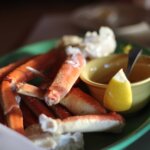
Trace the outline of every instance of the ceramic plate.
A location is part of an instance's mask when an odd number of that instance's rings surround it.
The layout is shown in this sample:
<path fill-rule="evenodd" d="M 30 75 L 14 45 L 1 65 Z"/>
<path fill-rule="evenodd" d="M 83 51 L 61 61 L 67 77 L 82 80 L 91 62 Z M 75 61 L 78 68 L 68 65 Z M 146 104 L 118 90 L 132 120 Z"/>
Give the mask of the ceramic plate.
<path fill-rule="evenodd" d="M 125 148 L 131 144 L 146 133 L 150 131 L 150 102 L 145 108 L 133 116 L 126 118 L 126 125 L 122 133 L 118 134 L 102 133 L 99 132 L 95 133 L 88 133 L 84 134 L 85 144 L 85 150 L 99 150 L 104 148 L 105 149 L 112 149 L 116 150 Z M 3 66 L 9 63 L 27 56 L 30 56 L 46 52 L 55 46 L 56 42 L 56 40 L 47 40 L 49 41 L 45 41 L 29 45 L 23 47 L 18 49 L 12 53 L 0 58 L 0 65 Z M 116 52 L 117 53 L 122 53 L 123 48 L 127 43 L 120 41 L 119 40 Z M 150 55 L 148 54 L 150 54 L 149 50 L 144 49 L 144 54 Z M 139 48 L 138 46 L 134 46 L 134 47 Z"/>

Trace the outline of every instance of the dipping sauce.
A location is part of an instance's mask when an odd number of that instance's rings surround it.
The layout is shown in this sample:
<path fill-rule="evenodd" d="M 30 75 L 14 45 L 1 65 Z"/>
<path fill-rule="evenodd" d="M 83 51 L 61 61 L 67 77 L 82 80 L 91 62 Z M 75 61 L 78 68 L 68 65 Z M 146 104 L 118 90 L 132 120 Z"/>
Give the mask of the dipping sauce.
<path fill-rule="evenodd" d="M 125 71 L 127 66 L 128 55 L 124 54 L 114 54 L 116 55 L 111 55 L 104 57 L 103 57 L 89 61 L 83 69 L 80 76 L 81 80 L 86 83 L 92 96 L 102 103 L 104 98 L 105 91 L 111 78 L 112 78 L 122 67 Z M 130 75 L 129 80 L 131 82 L 132 94 L 133 98 L 132 96 L 133 101 L 131 109 L 128 112 L 132 113 L 137 111 L 144 107 L 149 101 L 150 99 L 150 56 L 147 56 L 141 55 L 139 59 L 137 61 Z"/>
<path fill-rule="evenodd" d="M 127 55 L 113 55 L 111 56 L 107 56 L 111 58 L 107 60 L 104 59 L 107 57 L 99 58 L 102 59 L 102 63 L 98 64 L 100 65 L 95 65 L 95 66 L 91 64 L 91 67 L 89 71 L 92 72 L 89 74 L 89 78 L 94 82 L 96 82 L 102 84 L 107 84 L 114 75 L 123 67 L 124 73 L 127 67 Z M 144 62 L 144 56 L 140 58 L 135 65 L 129 77 L 129 81 L 132 83 L 138 82 L 148 78 L 150 77 L 150 59 L 147 58 L 146 57 Z M 96 59 L 94 63 L 98 63 L 96 61 Z"/>
<path fill-rule="evenodd" d="M 138 64 L 136 65 L 135 65 L 129 77 L 129 81 L 132 83 L 138 82 L 150 77 L 150 64 L 149 67 L 145 64 Z M 105 75 L 101 75 L 97 77 L 95 75 L 92 77 L 91 78 L 92 81 L 97 82 L 103 84 L 108 84 L 108 83 L 112 77 L 117 73 L 120 68 L 119 69 L 119 65 L 106 65 L 105 63 L 104 68 L 106 70 L 107 74 L 107 76 L 105 72 Z M 125 73 L 126 68 L 125 66 L 120 64 L 120 67 L 123 68 L 123 69 Z"/>

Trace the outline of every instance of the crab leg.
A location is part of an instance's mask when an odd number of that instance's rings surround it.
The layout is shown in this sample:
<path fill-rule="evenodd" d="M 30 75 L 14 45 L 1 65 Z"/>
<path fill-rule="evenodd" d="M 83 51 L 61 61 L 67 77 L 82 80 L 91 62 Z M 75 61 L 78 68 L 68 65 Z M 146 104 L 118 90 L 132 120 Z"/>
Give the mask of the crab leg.
<path fill-rule="evenodd" d="M 42 86 L 43 91 L 39 88 L 35 86 L 25 83 L 21 84 L 20 82 L 18 86 L 17 84 L 18 89 L 17 92 L 24 95 L 29 95 L 27 96 L 26 96 L 24 100 L 25 102 L 32 111 L 33 111 L 36 115 L 38 111 L 39 112 L 37 116 L 41 114 L 42 113 L 46 114 L 48 116 L 50 116 L 50 115 L 47 114 L 50 112 L 47 113 L 47 107 L 43 106 L 43 105 L 38 99 L 32 97 L 34 97 L 36 97 L 42 99 L 44 98 L 44 96 L 43 92 L 47 86 L 46 84 L 42 84 L 40 87 Z M 50 107 L 57 117 L 61 119 L 71 116 L 71 113 L 63 106 L 59 104 L 55 105 L 51 107 Z M 54 116 L 51 116 L 51 117 L 55 118 L 54 117 Z M 28 96 L 33 96 L 31 97 Z"/>
<path fill-rule="evenodd" d="M 25 58 L 27 59 L 20 60 L 16 62 L 10 64 L 1 68 L 0 69 L 0 80 L 1 82 L 3 78 L 9 73 L 15 69 L 15 68 L 24 63 L 28 60 L 29 60 L 29 58 Z"/>
<path fill-rule="evenodd" d="M 110 114 L 100 115 L 93 115 L 75 116 L 69 117 L 65 119 L 62 120 L 58 119 L 52 119 L 42 114 L 39 118 L 39 121 L 41 128 L 44 132 L 57 133 L 62 134 L 60 133 L 75 132 L 92 132 L 101 131 L 120 132 L 122 128 L 124 125 L 124 121 L 122 117 L 118 114 L 114 113 Z"/>
<path fill-rule="evenodd" d="M 43 113 L 49 116 L 47 112 L 47 107 L 43 106 L 43 105 L 38 99 L 34 98 L 33 97 L 35 97 L 42 99 L 44 98 L 44 90 L 46 86 L 47 88 L 47 85 L 46 84 L 42 84 L 40 87 L 42 86 L 43 91 L 39 88 L 35 86 L 25 83 L 21 83 L 17 84 L 17 91 L 19 94 L 28 95 L 28 96 L 28 97 L 27 96 L 24 99 L 25 102 L 32 111 L 33 111 L 36 115 L 38 111 L 39 112 L 37 116 L 41 114 L 42 113 Z M 57 117 L 61 119 L 71 116 L 71 113 L 63 106 L 59 104 L 55 105 L 51 107 L 50 107 Z M 29 97 L 29 96 L 31 96 L 33 96 L 31 97 Z M 53 115 L 52 117 L 54 117 Z"/>
<path fill-rule="evenodd" d="M 51 105 L 59 103 L 61 99 L 65 97 L 65 96 L 70 90 L 78 78 L 80 74 L 81 70 L 85 63 L 85 59 L 81 53 L 82 52 L 78 52 L 74 54 L 67 57 L 66 60 L 61 67 L 58 72 L 53 82 L 48 89 L 45 95 L 45 103 L 46 101 L 47 105 Z"/>
<path fill-rule="evenodd" d="M 22 98 L 24 99 L 23 100 L 24 102 L 37 117 L 39 117 L 40 114 L 44 114 L 49 117 L 54 118 L 55 118 L 55 117 L 51 110 L 45 105 L 40 101 L 35 98 L 27 96 L 26 96 Z"/>
<path fill-rule="evenodd" d="M 30 84 L 23 82 L 25 83 L 21 83 L 21 82 L 16 85 L 17 88 L 16 89 L 17 93 L 29 96 L 34 97 L 41 99 L 45 98 L 44 97 L 45 90 L 49 87 L 49 84 L 46 82 L 48 81 L 44 82 L 40 85 L 40 88 Z M 49 72 L 47 76 L 49 77 L 49 83 L 53 83 L 52 82 L 58 71 L 65 58 L 65 56 L 63 55 L 58 57 L 60 57 L 60 58 L 58 62 L 53 66 L 52 66 L 50 71 Z"/>
<path fill-rule="evenodd" d="M 24 82 L 28 81 L 34 77 L 36 75 L 26 69 L 27 66 L 29 66 L 41 71 L 47 68 L 51 65 L 53 65 L 56 61 L 57 51 L 53 51 L 50 53 L 39 55 L 28 61 L 24 64 L 18 67 L 8 75 L 6 77 L 2 82 L 1 87 L 1 95 L 2 99 L 1 100 L 1 104 L 3 108 L 4 113 L 6 116 L 8 126 L 13 129 L 21 133 L 24 133 L 23 124 L 23 120 L 22 113 L 20 109 L 19 105 L 16 100 L 18 100 L 18 96 L 15 91 L 16 85 L 19 82 Z M 49 60 L 50 61 L 45 61 L 45 60 Z"/>
<path fill-rule="evenodd" d="M 93 114 L 101 114 L 106 113 L 106 111 L 104 107 L 95 99 L 78 88 L 72 88 L 70 92 L 60 101 L 60 105 L 61 104 L 66 107 L 69 111 L 76 115 Z M 41 100 L 43 100 L 44 99 L 43 94 L 44 91 L 37 87 L 26 83 L 24 83 L 24 86 L 19 86 L 18 90 L 16 91 L 21 94 L 30 96 L 35 97 Z M 26 88 L 27 87 L 29 88 Z"/>
<path fill-rule="evenodd" d="M 32 97 L 26 96 L 24 97 L 23 98 L 24 103 L 31 109 L 31 110 L 37 117 L 41 114 L 43 113 L 44 114 L 50 117 L 55 118 L 52 112 L 53 111 L 56 116 L 61 119 L 63 119 L 67 117 L 72 116 L 70 112 L 63 106 L 59 104 L 55 105 L 56 106 L 49 107 L 49 109 L 41 102 L 37 99 Z"/>
<path fill-rule="evenodd" d="M 29 96 L 34 97 L 40 99 L 44 99 L 44 92 L 46 91 L 42 90 L 46 87 L 42 87 L 40 88 L 35 86 L 27 83 L 19 83 L 16 85 L 17 89 L 16 87 L 16 92 L 20 94 Z M 47 85 L 42 85 L 45 86 L 49 86 Z"/>
<path fill-rule="evenodd" d="M 106 109 L 95 99 L 91 96 L 85 93 L 81 90 L 78 88 L 72 88 L 70 92 L 60 101 L 60 105 L 61 104 L 66 107 L 69 111 L 76 115 L 94 114 L 101 114 L 106 113 Z M 24 83 L 24 86 L 19 86 L 18 90 L 16 91 L 21 94 L 30 96 L 35 97 L 41 100 L 45 99 L 44 98 L 43 96 L 44 91 L 37 87 L 26 83 Z M 26 88 L 27 87 L 29 88 Z"/>
<path fill-rule="evenodd" d="M 72 114 L 63 106 L 59 104 L 56 104 L 58 105 L 51 106 L 51 108 L 58 118 L 62 119 L 72 116 Z"/>
<path fill-rule="evenodd" d="M 22 113 L 20 109 L 19 105 L 17 101 L 19 100 L 17 94 L 13 92 L 9 82 L 3 81 L 1 87 L 1 97 L 2 95 L 1 103 L 6 120 L 7 125 L 11 128 L 22 134 L 24 134 L 23 124 L 23 120 Z"/>
<path fill-rule="evenodd" d="M 37 70 L 42 71 L 46 69 L 50 66 L 51 66 L 57 62 L 56 55 L 57 57 L 57 51 L 52 51 L 50 54 L 50 52 L 45 54 L 39 55 L 28 61 L 22 65 L 18 67 L 6 77 L 6 80 L 11 80 L 11 82 L 15 82 L 15 84 L 19 83 L 20 82 L 24 82 L 28 81 L 34 77 L 35 75 L 32 71 L 28 71 L 27 67 L 31 67 Z M 45 60 L 49 60 L 50 61 L 45 61 Z"/>
<path fill-rule="evenodd" d="M 38 122 L 38 121 L 36 117 L 35 116 L 26 105 L 22 102 L 21 103 L 21 108 L 23 115 L 24 120 L 23 118 L 23 120 L 25 128 L 26 128 L 31 125 L 39 123 Z"/>
<path fill-rule="evenodd" d="M 77 115 L 94 114 L 102 114 L 106 113 L 106 110 L 99 102 L 89 95 L 85 93 L 81 90 L 78 88 L 72 88 L 68 95 L 61 100 L 60 103 L 70 110 L 73 114 Z"/>
<path fill-rule="evenodd" d="M 40 86 L 40 87 L 35 86 L 24 82 L 19 82 L 21 83 L 17 83 L 16 86 L 16 92 L 20 94 L 29 96 L 34 97 L 40 99 L 44 99 L 45 90 L 49 87 L 49 84 L 47 82 L 43 82 Z M 52 66 L 51 70 L 48 74 L 48 75 L 50 78 L 49 82 L 51 83 L 54 78 L 54 75 L 55 77 L 58 70 L 58 66 L 60 66 L 60 65 L 58 62 L 56 66 L 55 64 L 55 67 Z M 60 62 L 62 62 L 61 60 Z"/>

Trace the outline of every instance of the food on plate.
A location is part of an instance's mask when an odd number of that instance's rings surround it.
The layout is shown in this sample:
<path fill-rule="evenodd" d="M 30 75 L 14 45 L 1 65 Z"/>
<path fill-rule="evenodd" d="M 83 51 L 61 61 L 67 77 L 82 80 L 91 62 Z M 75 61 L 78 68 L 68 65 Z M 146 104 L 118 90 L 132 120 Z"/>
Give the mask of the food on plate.
<path fill-rule="evenodd" d="M 71 45 L 80 48 L 85 57 L 91 58 L 95 58 L 103 56 L 106 56 L 114 52 L 116 48 L 116 41 L 114 32 L 108 27 L 100 27 L 98 34 L 96 31 L 92 32 L 87 32 L 83 38 L 76 36 L 64 36 L 60 42 L 60 45 L 66 46 L 70 46 Z"/>
<path fill-rule="evenodd" d="M 63 98 L 60 103 L 70 110 L 73 114 L 78 115 L 96 114 L 104 114 L 106 113 L 106 109 L 95 99 L 91 96 L 84 92 L 79 88 L 72 88 L 70 92 L 69 91 L 68 95 Z"/>
<path fill-rule="evenodd" d="M 76 115 L 93 114 L 103 114 L 107 112 L 105 108 L 94 98 L 81 90 L 81 89 L 76 87 L 76 88 L 73 87 L 69 93 L 60 101 L 60 105 L 61 104 L 64 106 L 74 114 Z M 29 96 L 34 97 L 39 99 L 44 100 L 44 93 L 42 96 L 38 94 L 37 93 L 38 90 L 40 94 L 44 92 L 39 88 L 32 85 L 33 86 L 29 85 L 27 86 L 30 87 L 30 91 Z M 27 95 L 26 89 L 22 88 L 22 86 L 20 86 L 20 90 L 16 91 L 23 95 Z M 33 100 L 33 103 L 36 103 L 37 99 Z M 55 107 L 58 105 L 53 105 L 52 110 Z M 24 103 L 30 103 L 28 101 Z M 35 90 L 36 88 L 36 92 Z"/>
<path fill-rule="evenodd" d="M 40 101 L 36 98 L 27 96 L 23 96 L 25 97 L 22 97 L 22 100 L 33 113 L 37 118 L 41 113 L 43 113 L 48 116 L 52 118 L 55 118 L 55 116 L 52 111 L 50 107 L 49 109 L 44 103 Z"/>
<path fill-rule="evenodd" d="M 50 150 L 82 150 L 84 149 L 84 143 L 83 134 L 79 132 L 72 133 L 56 134 L 54 133 L 52 134 L 48 132 L 43 132 L 39 125 L 37 124 L 31 126 L 27 128 L 26 129 L 26 134 L 29 139 L 36 145 L 43 148 Z"/>
<path fill-rule="evenodd" d="M 76 35 L 65 35 L 59 40 L 58 45 L 59 47 L 59 45 L 62 46 L 66 47 L 71 45 L 74 46 L 78 45 L 82 42 L 83 38 Z"/>
<path fill-rule="evenodd" d="M 15 68 L 24 63 L 29 59 L 22 59 L 24 60 L 20 60 L 10 64 L 2 68 L 0 68 L 0 81 L 2 81 L 3 77 L 4 77 L 9 73 L 15 69 Z"/>
<path fill-rule="evenodd" d="M 59 134 L 71 132 L 94 132 L 98 131 L 115 132 L 120 132 L 122 129 L 124 125 L 124 120 L 121 115 L 115 113 L 111 113 L 109 114 L 91 115 L 73 116 L 66 118 L 62 120 L 58 119 L 53 119 L 48 117 L 44 115 L 43 114 L 39 116 L 39 121 L 41 128 L 44 132 L 56 133 Z"/>
<path fill-rule="evenodd" d="M 85 59 L 80 50 L 78 50 L 74 48 L 70 49 L 73 50 L 69 54 L 65 61 L 60 68 L 55 78 L 45 94 L 45 102 L 50 106 L 59 103 L 61 99 L 65 97 L 66 95 L 70 90 L 78 78 L 82 69 L 85 64 Z"/>
<path fill-rule="evenodd" d="M 54 113 L 58 119 L 59 118 L 62 119 L 72 116 L 72 114 L 67 108 L 60 104 L 58 104 L 51 107 L 51 108 Z"/>
<path fill-rule="evenodd" d="M 101 27 L 99 31 L 99 33 L 95 32 L 87 32 L 84 38 L 82 44 L 81 42 L 81 47 L 83 47 L 83 52 L 85 55 L 86 56 L 91 58 L 95 58 L 103 56 L 106 56 L 114 52 L 116 48 L 116 43 L 115 36 L 113 32 L 110 28 L 106 27 Z"/>
<path fill-rule="evenodd" d="M 18 62 L 2 68 L 3 73 L 5 77 L 3 76 L 1 84 L 1 100 L 0 100 L 3 111 L 6 118 L 6 125 L 16 131 L 30 138 L 36 145 L 55 150 L 65 147 L 64 149 L 73 147 L 75 150 L 83 148 L 83 136 L 82 132 L 120 132 L 123 128 L 125 124 L 125 121 L 123 117 L 115 112 L 111 112 L 110 110 L 116 111 L 116 109 L 111 109 L 109 110 L 94 98 L 85 90 L 80 87 L 82 83 L 79 79 L 80 74 L 87 61 L 99 57 L 108 55 L 114 52 L 116 45 L 115 35 L 111 29 L 107 27 L 101 27 L 99 33 L 95 32 L 88 32 L 83 38 L 76 36 L 66 36 L 62 38 L 57 46 L 49 52 L 35 56 L 24 61 Z M 31 79 L 40 79 L 40 81 L 33 84 Z M 106 96 L 105 102 L 108 104 L 108 100 Z M 25 115 L 33 116 L 29 118 Z M 124 105 L 120 106 L 123 110 Z M 33 128 L 33 132 L 29 132 L 32 130 Z M 128 104 L 129 100 L 127 100 Z"/>
<path fill-rule="evenodd" d="M 20 82 L 26 82 L 30 80 L 35 77 L 35 74 L 34 74 L 26 69 L 27 66 L 29 66 L 41 71 L 46 69 L 47 68 L 51 66 L 49 65 L 54 65 L 56 62 L 55 56 L 57 51 L 53 51 L 46 54 L 39 55 L 34 57 L 35 58 L 30 59 L 26 62 L 18 67 L 6 76 L 3 80 L 1 84 L 1 102 L 4 113 L 6 117 L 7 125 L 11 128 L 23 134 L 24 134 L 23 119 L 21 110 L 19 106 L 20 99 L 19 95 L 15 92 L 16 84 Z M 44 61 L 48 59 L 50 59 L 50 61 Z M 43 64 L 44 62 L 44 66 Z"/>
<path fill-rule="evenodd" d="M 132 91 L 130 82 L 127 78 L 125 74 L 121 68 L 115 75 L 114 75 L 108 84 L 108 85 L 105 92 L 104 99 L 104 106 L 110 110 L 113 111 L 117 111 L 117 112 L 121 111 L 125 111 L 130 109 L 132 105 Z"/>
<path fill-rule="evenodd" d="M 26 129 L 26 134 L 28 138 L 32 140 L 35 145 L 46 148 L 53 149 L 57 150 L 62 149 L 66 150 L 68 147 L 68 149 L 79 150 L 83 149 L 84 143 L 82 132 L 94 132 L 98 131 L 113 132 L 117 132 L 117 133 L 121 131 L 124 125 L 124 120 L 121 116 L 121 115 L 114 113 L 110 113 L 112 114 L 102 115 L 93 115 L 75 116 L 69 117 L 65 119 L 53 119 L 50 117 L 45 116 L 47 115 L 41 114 L 39 117 L 39 126 L 38 124 L 34 125 L 31 126 Z"/>

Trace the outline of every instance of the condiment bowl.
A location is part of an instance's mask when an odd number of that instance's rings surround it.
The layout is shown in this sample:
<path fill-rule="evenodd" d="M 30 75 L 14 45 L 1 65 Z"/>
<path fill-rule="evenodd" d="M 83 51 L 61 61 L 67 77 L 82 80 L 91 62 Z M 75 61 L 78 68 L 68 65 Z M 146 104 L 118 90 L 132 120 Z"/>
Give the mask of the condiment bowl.
<path fill-rule="evenodd" d="M 128 55 L 124 54 L 113 54 L 115 55 L 110 55 L 108 56 L 95 59 L 89 61 L 83 69 L 80 76 L 81 80 L 86 83 L 92 95 L 101 102 L 103 102 L 103 97 L 109 81 L 121 68 L 123 68 L 125 72 L 127 65 Z M 131 113 L 136 112 L 145 106 L 150 100 L 150 56 L 142 55 L 136 63 L 129 77 L 129 81 L 131 82 L 132 96 L 133 102 L 132 106 L 127 112 L 127 113 Z M 120 99 L 121 101 L 121 96 Z"/>

